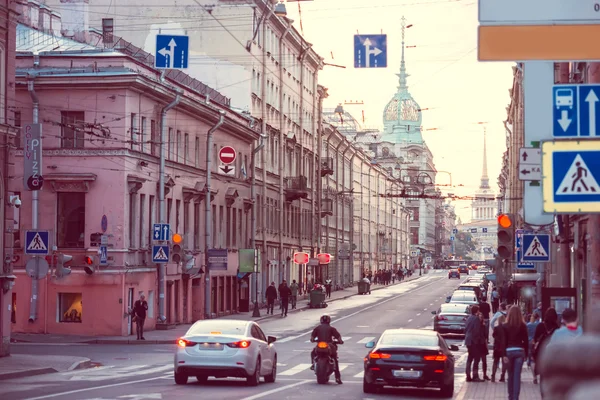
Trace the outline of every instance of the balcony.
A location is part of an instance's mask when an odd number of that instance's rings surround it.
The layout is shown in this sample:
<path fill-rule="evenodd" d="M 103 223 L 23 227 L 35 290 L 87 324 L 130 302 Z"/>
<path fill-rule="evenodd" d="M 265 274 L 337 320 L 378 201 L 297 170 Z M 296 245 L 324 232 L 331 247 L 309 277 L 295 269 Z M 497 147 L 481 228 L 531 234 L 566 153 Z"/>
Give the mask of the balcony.
<path fill-rule="evenodd" d="M 303 176 L 297 176 L 295 177 L 289 177 L 285 179 L 285 186 L 284 190 L 286 201 L 291 202 L 298 199 L 302 198 L 306 199 L 308 196 L 307 178 Z"/>
<path fill-rule="evenodd" d="M 328 216 L 333 216 L 333 200 L 330 198 L 324 198 L 322 199 L 321 200 L 321 207 L 320 212 L 321 218 Z"/>
<path fill-rule="evenodd" d="M 333 169 L 333 158 L 331 157 L 322 157 L 321 160 L 321 177 L 323 177 L 327 175 L 333 175 L 334 170 Z"/>

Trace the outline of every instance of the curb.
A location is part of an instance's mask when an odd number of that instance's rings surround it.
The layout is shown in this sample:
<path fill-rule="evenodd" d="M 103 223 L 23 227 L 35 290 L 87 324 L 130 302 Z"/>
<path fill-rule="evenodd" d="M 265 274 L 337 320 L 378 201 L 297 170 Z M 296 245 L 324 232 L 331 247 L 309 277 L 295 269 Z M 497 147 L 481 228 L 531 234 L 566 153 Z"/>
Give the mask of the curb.
<path fill-rule="evenodd" d="M 176 344 L 177 339 L 161 340 L 148 340 L 140 341 L 133 339 L 119 339 L 115 340 L 101 339 L 90 339 L 76 342 L 72 344 L 92 344 L 115 345 L 122 345 L 126 344 L 130 345 L 171 344 Z M 379 286 L 370 290 L 375 291 L 413 281 L 417 280 L 423 276 L 416 276 L 416 277 L 392 284 Z M 326 301 L 327 304 L 359 295 L 358 292 Z M 261 317 L 249 319 L 256 322 L 275 318 L 275 315 L 265 315 Z M 297 308 L 293 310 L 288 310 L 288 314 L 291 314 L 310 309 L 308 305 Z M 44 342 L 39 342 L 23 340 L 11 339 L 11 343 L 42 343 Z M 90 367 L 80 367 L 74 369 L 81 369 L 88 368 Z M 0 380 L 9 378 L 3 378 L 0 374 Z M 81 362 L 85 365 L 85 360 Z"/>
<path fill-rule="evenodd" d="M 0 381 L 3 380 L 19 378 L 28 377 L 46 374 L 59 372 L 58 370 L 48 367 L 40 368 L 27 370 L 4 373 L 0 374 Z"/>

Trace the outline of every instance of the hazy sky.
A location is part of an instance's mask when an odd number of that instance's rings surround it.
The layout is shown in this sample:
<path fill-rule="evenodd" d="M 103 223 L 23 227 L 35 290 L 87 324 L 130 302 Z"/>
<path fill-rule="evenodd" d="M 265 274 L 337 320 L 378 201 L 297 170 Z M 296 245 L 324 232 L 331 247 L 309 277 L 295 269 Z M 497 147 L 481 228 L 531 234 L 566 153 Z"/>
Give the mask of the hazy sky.
<path fill-rule="evenodd" d="M 488 169 L 492 188 L 497 192 L 497 179 L 501 166 L 502 155 L 506 148 L 503 122 L 506 118 L 506 108 L 509 103 L 509 90 L 512 85 L 511 63 L 482 63 L 477 61 L 477 0 L 369 0 L 316 0 L 300 2 L 300 18 L 297 3 L 287 3 L 288 15 L 326 62 L 347 66 L 343 69 L 328 66 L 320 73 L 319 82 L 329 88 L 329 98 L 324 105 L 334 108 L 338 103 L 363 101 L 365 105 L 344 105 L 358 120 L 364 110 L 366 127 L 382 128 L 383 109 L 396 91 L 401 53 L 400 19 L 404 15 L 408 24 L 414 24 L 406 32 L 406 46 L 406 57 L 409 90 L 421 108 L 430 108 L 423 112 L 423 129 L 437 129 L 424 132 L 424 137 L 433 153 L 437 170 L 451 172 L 453 185 L 465 185 L 448 190 L 458 195 L 470 197 L 478 187 L 481 175 L 484 125 L 487 130 L 488 154 Z M 358 34 L 388 34 L 388 69 L 355 69 L 353 62 L 353 35 Z M 455 201 L 457 212 L 465 222 L 470 219 L 470 201 Z M 448 174 L 440 172 L 437 183 L 449 183 Z"/>

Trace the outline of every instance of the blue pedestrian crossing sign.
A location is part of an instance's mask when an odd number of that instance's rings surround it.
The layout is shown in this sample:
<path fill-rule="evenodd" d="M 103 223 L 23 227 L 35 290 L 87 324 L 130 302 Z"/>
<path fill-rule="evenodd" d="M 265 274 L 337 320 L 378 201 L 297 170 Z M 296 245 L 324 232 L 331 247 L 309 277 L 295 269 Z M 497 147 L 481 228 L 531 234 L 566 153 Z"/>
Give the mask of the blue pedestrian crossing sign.
<path fill-rule="evenodd" d="M 154 224 L 153 227 L 153 232 L 152 236 L 153 240 L 158 241 L 169 241 L 170 225 L 168 224 Z"/>
<path fill-rule="evenodd" d="M 153 262 L 156 263 L 168 263 L 169 259 L 169 246 L 167 245 L 155 245 L 154 244 L 152 253 L 153 255 Z"/>
<path fill-rule="evenodd" d="M 25 254 L 30 255 L 49 255 L 49 231 L 27 230 L 25 237 Z"/>
<path fill-rule="evenodd" d="M 355 68 L 387 68 L 387 35 L 380 35 L 354 35 L 354 64 Z"/>
<path fill-rule="evenodd" d="M 522 236 L 525 234 L 530 234 L 534 231 L 530 231 L 519 229 L 515 231 L 516 241 L 515 239 L 516 247 L 516 256 L 517 264 L 516 268 L 519 270 L 535 270 L 535 264 L 532 263 L 522 262 L 522 255 L 523 251 L 522 240 Z"/>
<path fill-rule="evenodd" d="M 600 137 L 600 103 L 598 105 L 600 93 L 600 85 L 589 85 L 555 85 L 553 88 L 553 99 L 552 103 L 553 113 L 553 136 L 556 138 L 589 138 Z"/>
<path fill-rule="evenodd" d="M 156 35 L 155 68 L 166 69 L 184 69 L 188 68 L 189 47 L 189 36 L 167 35 Z"/>
<path fill-rule="evenodd" d="M 550 261 L 550 235 L 546 234 L 524 234 L 522 237 L 522 261 L 530 261 L 546 262 Z"/>
<path fill-rule="evenodd" d="M 555 141 L 542 143 L 542 188 L 544 204 L 544 212 L 551 213 L 567 213 L 572 214 L 597 213 L 600 208 L 600 140 L 585 140 L 581 141 Z"/>
<path fill-rule="evenodd" d="M 99 264 L 104 266 L 108 264 L 107 246 L 105 245 L 101 245 L 99 248 Z"/>
<path fill-rule="evenodd" d="M 452 233 L 455 234 L 459 233 L 458 232 L 458 230 L 459 229 L 456 228 L 452 229 Z"/>

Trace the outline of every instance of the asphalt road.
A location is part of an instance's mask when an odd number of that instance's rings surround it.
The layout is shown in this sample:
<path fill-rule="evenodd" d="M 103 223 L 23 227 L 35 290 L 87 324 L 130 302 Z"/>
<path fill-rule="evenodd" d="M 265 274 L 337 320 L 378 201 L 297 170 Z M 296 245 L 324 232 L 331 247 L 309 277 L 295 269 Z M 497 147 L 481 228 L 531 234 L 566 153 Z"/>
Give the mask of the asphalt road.
<path fill-rule="evenodd" d="M 376 291 L 371 294 L 334 302 L 326 310 L 309 310 L 290 315 L 286 318 L 276 318 L 260 323 L 266 333 L 277 336 L 278 374 L 276 383 L 262 383 L 257 387 L 247 387 L 244 380 L 226 379 L 218 380 L 212 379 L 201 385 L 192 378 L 186 386 L 175 385 L 173 379 L 172 357 L 174 345 L 89 345 L 65 346 L 24 344 L 12 347 L 14 352 L 29 354 L 65 354 L 89 357 L 100 366 L 91 369 L 10 380 L 0 382 L 0 398 L 12 400 L 28 399 L 97 400 L 127 399 L 131 400 L 156 399 L 216 398 L 226 400 L 292 400 L 325 398 L 330 399 L 387 399 L 440 398 L 436 390 L 389 389 L 378 395 L 363 395 L 362 390 L 362 360 L 366 353 L 365 343 L 376 338 L 385 329 L 402 327 L 432 329 L 432 313 L 458 285 L 458 280 L 448 280 L 446 273 L 436 273 L 416 281 Z M 339 354 L 344 384 L 318 385 L 309 365 L 312 346 L 308 341 L 309 333 L 324 312 L 332 315 L 333 325 L 343 334 L 345 344 L 340 346 Z M 461 347 L 456 356 L 455 390 L 459 390 L 464 380 L 465 349 Z M 447 338 L 450 344 L 461 345 L 461 338 Z"/>

